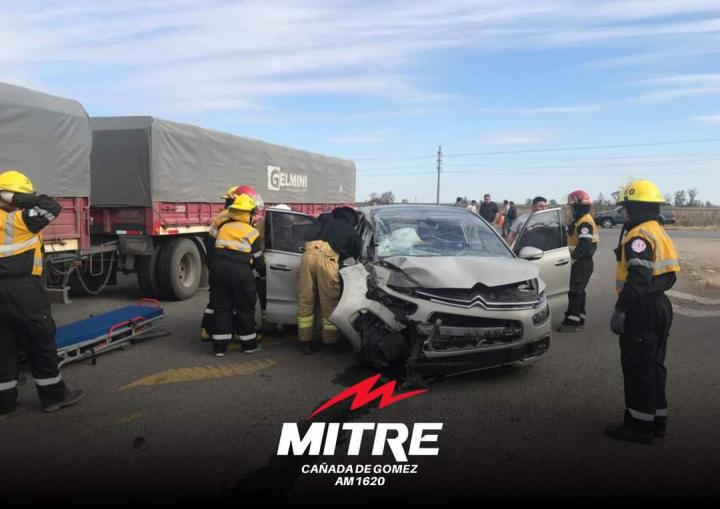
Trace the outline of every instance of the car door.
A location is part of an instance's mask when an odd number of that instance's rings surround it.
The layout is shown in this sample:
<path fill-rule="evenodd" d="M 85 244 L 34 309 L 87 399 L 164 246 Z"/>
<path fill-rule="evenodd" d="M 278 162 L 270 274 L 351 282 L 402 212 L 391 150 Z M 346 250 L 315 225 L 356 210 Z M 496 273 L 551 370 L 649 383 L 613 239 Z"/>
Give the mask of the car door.
<path fill-rule="evenodd" d="M 524 247 L 533 247 L 543 251 L 543 255 L 537 259 L 530 260 L 538 265 L 541 277 L 546 286 L 545 292 L 553 317 L 561 317 L 566 309 L 570 278 L 571 258 L 568 246 L 563 219 L 562 209 L 554 208 L 533 213 L 523 227 L 513 247 L 514 253 L 519 254 Z"/>
<path fill-rule="evenodd" d="M 297 276 L 305 243 L 316 235 L 320 228 L 319 222 L 313 216 L 291 211 L 267 209 L 265 216 L 265 254 L 267 293 L 267 303 L 265 313 L 266 320 L 273 323 L 282 324 L 295 324 L 297 311 Z"/>

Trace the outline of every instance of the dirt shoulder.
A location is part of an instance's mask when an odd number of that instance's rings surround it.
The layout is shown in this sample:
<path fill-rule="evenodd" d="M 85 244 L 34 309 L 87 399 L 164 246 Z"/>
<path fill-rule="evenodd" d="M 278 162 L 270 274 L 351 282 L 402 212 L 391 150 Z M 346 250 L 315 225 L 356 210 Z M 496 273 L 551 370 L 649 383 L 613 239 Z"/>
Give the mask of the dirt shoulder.
<path fill-rule="evenodd" d="M 705 297 L 720 298 L 720 239 L 694 238 L 678 238 L 673 240 L 681 261 L 681 273 L 675 288 L 677 290 Z"/>

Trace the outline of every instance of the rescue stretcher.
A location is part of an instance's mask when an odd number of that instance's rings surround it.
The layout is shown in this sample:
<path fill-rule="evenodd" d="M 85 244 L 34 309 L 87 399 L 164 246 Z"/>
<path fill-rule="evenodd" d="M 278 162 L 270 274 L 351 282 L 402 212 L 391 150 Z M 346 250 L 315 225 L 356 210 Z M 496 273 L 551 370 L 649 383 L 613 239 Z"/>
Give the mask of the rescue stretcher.
<path fill-rule="evenodd" d="M 56 340 L 60 366 L 72 362 L 91 357 L 94 365 L 96 355 L 120 348 L 127 350 L 133 341 L 139 337 L 148 338 L 151 332 L 157 333 L 158 326 L 165 317 L 165 313 L 159 302 L 153 299 L 141 299 L 137 305 L 128 306 L 93 316 L 89 318 L 57 327 Z"/>

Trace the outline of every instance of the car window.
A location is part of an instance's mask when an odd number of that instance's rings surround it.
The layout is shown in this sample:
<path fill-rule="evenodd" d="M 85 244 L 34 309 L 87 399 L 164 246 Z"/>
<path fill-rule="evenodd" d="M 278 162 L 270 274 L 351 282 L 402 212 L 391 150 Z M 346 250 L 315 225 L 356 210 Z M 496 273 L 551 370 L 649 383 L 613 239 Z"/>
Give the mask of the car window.
<path fill-rule="evenodd" d="M 406 207 L 399 207 L 379 210 L 374 215 L 374 246 L 378 257 L 405 256 L 484 256 L 513 257 L 511 252 L 489 225 L 477 216 L 465 209 Z"/>
<path fill-rule="evenodd" d="M 550 209 L 543 211 L 534 213 L 527 221 L 514 247 L 515 252 L 519 252 L 525 247 L 534 247 L 546 252 L 566 246 L 566 239 L 562 222 L 560 209 Z"/>
<path fill-rule="evenodd" d="M 272 211 L 266 214 L 266 250 L 282 251 L 301 254 L 303 246 L 307 241 L 312 239 L 320 231 L 320 226 L 317 220 L 311 217 L 302 214 Z"/>

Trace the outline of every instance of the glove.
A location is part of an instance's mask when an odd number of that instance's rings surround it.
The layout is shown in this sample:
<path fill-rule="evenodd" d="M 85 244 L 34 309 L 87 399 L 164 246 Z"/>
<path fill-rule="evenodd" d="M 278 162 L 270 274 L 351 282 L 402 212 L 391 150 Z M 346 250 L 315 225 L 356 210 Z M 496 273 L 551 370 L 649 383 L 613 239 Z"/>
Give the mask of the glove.
<path fill-rule="evenodd" d="M 0 200 L 8 204 L 12 204 L 13 197 L 13 193 L 9 191 L 0 191 Z"/>
<path fill-rule="evenodd" d="M 626 314 L 618 310 L 615 310 L 611 318 L 610 327 L 613 333 L 620 335 L 624 333 L 625 322 L 626 318 Z"/>

